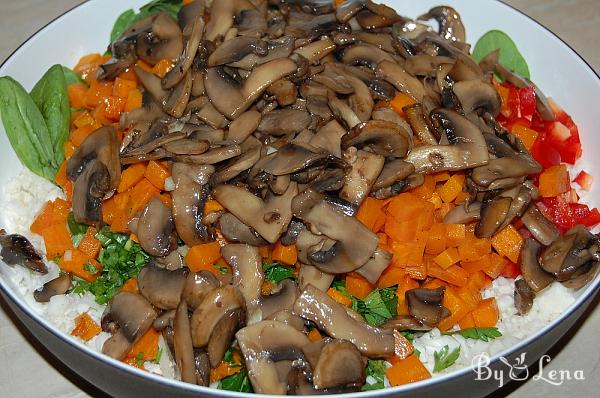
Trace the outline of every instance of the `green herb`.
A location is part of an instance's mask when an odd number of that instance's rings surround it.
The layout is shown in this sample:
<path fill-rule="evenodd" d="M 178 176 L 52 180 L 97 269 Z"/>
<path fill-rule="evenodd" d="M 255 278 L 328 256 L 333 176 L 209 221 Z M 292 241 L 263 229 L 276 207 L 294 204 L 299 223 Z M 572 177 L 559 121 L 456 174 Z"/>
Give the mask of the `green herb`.
<path fill-rule="evenodd" d="M 453 365 L 459 357 L 461 349 L 459 345 L 455 350 L 449 352 L 449 347 L 450 346 L 446 345 L 439 351 L 434 352 L 434 367 L 433 372 L 437 373 Z"/>
<path fill-rule="evenodd" d="M 373 290 L 364 300 L 360 300 L 347 291 L 344 281 L 337 280 L 332 283 L 332 287 L 348 297 L 352 299 L 352 309 L 362 315 L 369 324 L 374 326 L 378 326 L 386 321 L 393 318 L 397 315 L 397 294 L 396 296 L 397 286 L 386 288 Z"/>
<path fill-rule="evenodd" d="M 265 279 L 277 285 L 282 281 L 286 279 L 292 279 L 295 277 L 293 268 L 284 266 L 278 263 L 273 263 L 267 264 L 266 262 L 263 266 L 265 277 Z"/>
<path fill-rule="evenodd" d="M 478 62 L 495 50 L 499 50 L 499 63 L 505 67 L 530 80 L 530 72 L 526 61 L 511 38 L 505 33 L 499 30 L 491 30 L 483 35 L 476 44 L 473 51 L 473 58 Z"/>
<path fill-rule="evenodd" d="M 70 212 L 67 219 L 67 223 L 71 234 L 73 243 L 75 247 L 77 247 L 85 234 L 87 230 L 88 226 L 84 224 L 77 223 L 74 217 L 73 212 Z"/>
<path fill-rule="evenodd" d="M 64 161 L 64 153 L 63 146 L 69 135 L 70 109 L 69 99 L 67 91 L 67 83 L 62 66 L 57 64 L 50 67 L 34 87 L 31 92 L 31 97 L 41 112 L 45 121 L 51 140 L 53 147 L 54 160 L 58 166 Z"/>
<path fill-rule="evenodd" d="M 157 14 L 161 12 L 165 12 L 170 15 L 173 19 L 177 20 L 177 15 L 184 3 L 180 0 L 154 0 L 141 7 L 138 13 L 137 13 L 132 9 L 127 10 L 118 17 L 112 29 L 110 37 L 111 43 L 118 39 L 128 28 L 137 22 L 147 17 Z"/>
<path fill-rule="evenodd" d="M 143 366 L 144 362 L 143 357 L 143 352 L 139 352 L 136 356 L 135 359 L 138 366 Z"/>
<path fill-rule="evenodd" d="M 110 232 L 106 226 L 95 236 L 103 245 L 99 255 L 98 260 L 102 266 L 101 273 L 95 281 L 91 282 L 76 279 L 74 283 L 74 292 L 81 294 L 87 290 L 94 295 L 98 304 L 105 304 L 117 293 L 119 289 L 127 280 L 137 277 L 140 271 L 150 261 L 150 256 L 142 250 L 141 246 L 130 239 L 127 235 Z"/>
<path fill-rule="evenodd" d="M 381 389 L 385 388 L 384 381 L 385 375 L 387 367 L 385 360 L 374 360 L 368 359 L 366 369 L 366 375 L 375 378 L 376 382 L 372 384 L 365 383 L 362 388 L 362 391 L 369 391 Z"/>
<path fill-rule="evenodd" d="M 478 328 L 470 328 L 457 331 L 444 333 L 445 335 L 459 334 L 465 338 L 470 339 L 481 340 L 486 342 L 492 339 L 494 339 L 502 336 L 502 333 L 498 329 L 494 327 L 486 328 Z"/>
<path fill-rule="evenodd" d="M 235 374 L 227 377 L 226 377 L 219 382 L 218 389 L 241 392 L 246 392 L 250 393 L 254 391 L 253 390 L 245 370 L 243 370 Z"/>
<path fill-rule="evenodd" d="M 217 264 L 213 264 L 213 267 L 217 270 L 222 274 L 227 274 L 228 272 L 228 268 L 225 266 L 224 266 Z"/>
<path fill-rule="evenodd" d="M 161 349 L 160 347 L 155 358 L 153 361 L 154 364 L 159 364 L 162 357 L 163 351 L 162 347 Z"/>
<path fill-rule="evenodd" d="M 223 361 L 231 364 L 233 361 L 233 349 L 230 347 L 225 353 L 223 357 Z"/>
<path fill-rule="evenodd" d="M 355 299 L 353 295 L 347 291 L 346 287 L 345 286 L 345 282 L 341 280 L 335 280 L 332 284 L 332 288 L 333 288 L 348 297 L 351 298 Z"/>
<path fill-rule="evenodd" d="M 32 98 L 20 84 L 9 76 L 0 77 L 0 115 L 9 140 L 21 162 L 32 172 L 49 180 L 53 181 L 59 166 L 56 161 L 53 150 L 54 146 L 43 115 Z"/>
<path fill-rule="evenodd" d="M 92 263 L 88 262 L 83 266 L 83 269 L 87 272 L 92 275 L 94 275 L 99 272 L 98 271 L 97 269 Z"/>

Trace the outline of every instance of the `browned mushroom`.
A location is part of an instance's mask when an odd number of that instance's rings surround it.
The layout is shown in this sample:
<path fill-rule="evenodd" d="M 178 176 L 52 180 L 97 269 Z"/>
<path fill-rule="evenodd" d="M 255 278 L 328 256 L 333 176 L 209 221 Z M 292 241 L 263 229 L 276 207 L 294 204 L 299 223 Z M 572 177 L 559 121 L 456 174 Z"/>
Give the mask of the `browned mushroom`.
<path fill-rule="evenodd" d="M 207 294 L 214 289 L 220 286 L 218 279 L 210 272 L 205 270 L 194 273 L 189 273 L 186 279 L 181 297 L 185 301 L 191 310 L 195 310 L 200 304 Z"/>
<path fill-rule="evenodd" d="M 447 6 L 438 6 L 431 9 L 425 14 L 418 17 L 418 20 L 424 20 L 435 19 L 439 25 L 439 36 L 451 41 L 465 42 L 465 30 L 459 14 L 454 8 Z"/>
<path fill-rule="evenodd" d="M 406 298 L 410 314 L 423 324 L 429 326 L 435 326 L 443 319 L 449 315 L 449 311 L 441 305 L 444 295 L 445 287 L 441 287 L 436 289 L 431 289 L 419 288 L 406 291 Z"/>
<path fill-rule="evenodd" d="M 524 280 L 531 289 L 536 293 L 541 291 L 554 281 L 553 275 L 545 271 L 540 265 L 538 257 L 541 246 L 539 243 L 532 239 L 527 239 L 525 242 L 521 251 L 520 262 L 521 270 Z"/>
<path fill-rule="evenodd" d="M 322 348 L 316 364 L 313 370 L 313 381 L 315 388 L 320 389 L 342 388 L 349 389 L 357 389 L 365 383 L 366 377 L 365 369 L 361 354 L 354 344 L 345 340 L 335 339 Z"/>
<path fill-rule="evenodd" d="M 544 270 L 556 276 L 559 281 L 564 281 L 570 279 L 578 270 L 578 269 L 597 257 L 599 249 L 598 244 L 598 237 L 592 234 L 583 225 L 577 225 L 568 231 L 562 236 L 555 240 L 550 246 L 545 249 L 541 255 L 541 265 Z"/>
<path fill-rule="evenodd" d="M 47 282 L 39 289 L 35 290 L 33 294 L 35 301 L 40 302 L 49 302 L 52 297 L 58 295 L 66 294 L 71 287 L 72 280 L 70 274 L 63 274 Z"/>
<path fill-rule="evenodd" d="M 244 244 L 228 244 L 221 248 L 221 254 L 225 261 L 233 268 L 233 285 L 237 287 L 245 299 L 246 305 L 249 309 L 253 308 L 256 304 L 261 295 L 261 289 L 264 279 L 261 256 L 257 247 Z"/>
<path fill-rule="evenodd" d="M 1 248 L 0 255 L 2 261 L 9 265 L 20 265 L 26 267 L 31 270 L 43 274 L 48 274 L 48 269 L 41 256 L 35 249 L 28 239 L 21 235 L 15 234 L 7 235 L 3 229 L 0 229 L 0 244 Z"/>
<path fill-rule="evenodd" d="M 153 265 L 148 265 L 141 270 L 137 278 L 140 294 L 143 296 L 156 307 L 167 310 L 176 308 L 180 301 L 186 279 L 187 270 L 181 269 L 171 271 L 157 267 Z"/>
<path fill-rule="evenodd" d="M 136 233 L 139 239 L 140 244 L 145 251 L 151 255 L 160 257 L 165 256 L 175 249 L 177 242 L 174 233 L 174 226 L 171 211 L 162 201 L 154 196 L 142 212 L 137 223 Z"/>
<path fill-rule="evenodd" d="M 178 304 L 173 324 L 173 342 L 175 361 L 180 373 L 182 381 L 193 384 L 197 383 L 194 355 L 194 349 L 192 341 L 190 322 L 187 305 L 184 299 Z"/>
<path fill-rule="evenodd" d="M 523 279 L 518 279 L 520 280 L 515 281 L 514 300 L 515 307 L 519 315 L 526 315 L 530 310 L 533 304 L 533 301 L 535 297 L 535 292 L 531 288 L 529 284 Z"/>

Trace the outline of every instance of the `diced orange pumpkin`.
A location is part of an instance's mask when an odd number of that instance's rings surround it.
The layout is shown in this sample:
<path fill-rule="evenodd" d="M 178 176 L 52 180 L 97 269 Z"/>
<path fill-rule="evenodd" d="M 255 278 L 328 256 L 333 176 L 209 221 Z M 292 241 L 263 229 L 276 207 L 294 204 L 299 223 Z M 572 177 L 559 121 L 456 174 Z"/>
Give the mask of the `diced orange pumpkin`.
<path fill-rule="evenodd" d="M 446 241 L 447 237 L 446 226 L 445 224 L 434 224 L 428 232 L 427 235 L 427 241 L 425 249 L 425 253 L 435 255 L 442 253 L 446 248 Z"/>
<path fill-rule="evenodd" d="M 307 335 L 310 341 L 314 342 L 319 341 L 323 338 L 318 330 L 319 329 L 313 328 Z"/>
<path fill-rule="evenodd" d="M 167 59 L 163 59 L 156 63 L 152 69 L 152 73 L 153 73 L 161 78 L 165 77 L 165 76 L 169 70 L 173 67 L 173 62 Z"/>
<path fill-rule="evenodd" d="M 130 198 L 129 202 L 130 206 L 128 214 L 131 218 L 139 212 L 144 209 L 150 200 L 154 196 L 159 196 L 160 192 L 148 179 L 144 178 L 143 179 L 127 192 L 128 192 Z"/>
<path fill-rule="evenodd" d="M 461 267 L 471 274 L 472 273 L 484 270 L 485 269 L 489 269 L 491 266 L 491 255 L 487 254 L 474 261 L 470 262 L 465 261 L 461 261 Z"/>
<path fill-rule="evenodd" d="M 97 231 L 94 227 L 88 227 L 87 231 L 79 243 L 77 249 L 86 255 L 88 258 L 93 259 L 97 258 L 101 248 L 101 242 L 95 238 Z"/>
<path fill-rule="evenodd" d="M 348 292 L 359 299 L 365 299 L 373 289 L 373 286 L 362 276 L 356 273 L 352 272 L 347 274 L 345 280 L 346 284 L 346 288 Z"/>
<path fill-rule="evenodd" d="M 89 124 L 78 128 L 70 133 L 70 140 L 75 147 L 79 147 L 91 133 L 98 129 L 101 126 L 94 124 Z"/>
<path fill-rule="evenodd" d="M 382 210 L 383 206 L 383 201 L 371 197 L 367 197 L 363 202 L 359 208 L 356 215 L 357 219 L 360 221 L 371 230 L 375 232 L 375 226 L 380 216 L 383 215 L 385 218 L 385 214 Z"/>
<path fill-rule="evenodd" d="M 484 328 L 489 327 L 495 327 L 498 321 L 499 317 L 499 311 L 496 302 L 495 298 L 491 297 L 481 301 L 478 305 L 476 309 L 473 310 L 471 314 L 472 314 L 474 321 L 476 327 Z"/>
<path fill-rule="evenodd" d="M 93 118 L 89 111 L 82 111 L 84 112 L 79 112 L 77 116 L 73 119 L 73 125 L 78 128 L 81 127 L 88 125 L 91 125 L 96 123 L 95 119 Z"/>
<path fill-rule="evenodd" d="M 444 203 L 448 203 L 453 202 L 459 194 L 463 189 L 465 178 L 464 174 L 453 174 L 444 184 L 438 187 L 436 191 Z"/>
<path fill-rule="evenodd" d="M 99 334 L 102 330 L 100 326 L 89 316 L 87 312 L 78 316 L 75 320 L 75 328 L 71 331 L 71 335 L 78 337 L 85 341 L 88 341 Z"/>
<path fill-rule="evenodd" d="M 335 289 L 331 288 L 329 288 L 327 292 L 327 294 L 337 302 L 347 307 L 350 307 L 352 303 L 352 299 Z"/>
<path fill-rule="evenodd" d="M 139 293 L 139 289 L 138 285 L 137 280 L 136 278 L 130 278 L 121 286 L 120 291 L 132 293 Z"/>
<path fill-rule="evenodd" d="M 66 223 L 57 223 L 44 228 L 41 234 L 43 236 L 46 250 L 46 256 L 49 260 L 63 255 L 67 250 L 73 250 L 71 236 L 67 228 Z"/>
<path fill-rule="evenodd" d="M 413 220 L 418 217 L 423 210 L 423 201 L 419 198 L 411 193 L 402 193 L 392 198 L 388 205 L 386 210 L 387 214 L 391 216 L 400 222 Z"/>
<path fill-rule="evenodd" d="M 436 180 L 430 175 L 426 175 L 423 184 L 411 190 L 410 193 L 424 200 L 429 201 L 435 192 L 436 188 Z"/>
<path fill-rule="evenodd" d="M 274 246 L 271 255 L 273 261 L 283 264 L 288 265 L 293 265 L 297 263 L 298 257 L 297 249 L 295 244 L 287 246 L 282 245 L 279 240 Z"/>
<path fill-rule="evenodd" d="M 121 77 L 117 77 L 114 82 L 113 91 L 113 95 L 121 98 L 126 100 L 129 97 L 129 93 L 137 88 L 137 84 L 136 81 L 125 79 Z"/>
<path fill-rule="evenodd" d="M 517 264 L 524 240 L 517 230 L 513 226 L 509 224 L 495 235 L 492 237 L 491 242 L 495 250 L 500 254 L 505 256 L 513 262 Z"/>
<path fill-rule="evenodd" d="M 446 224 L 447 240 L 447 247 L 457 247 L 465 240 L 466 234 L 466 226 L 463 224 Z"/>
<path fill-rule="evenodd" d="M 508 263 L 508 260 L 503 256 L 496 254 L 498 253 L 493 253 L 489 255 L 489 260 L 490 258 L 489 264 L 487 268 L 482 269 L 483 272 L 493 279 L 497 278 L 502 272 Z"/>
<path fill-rule="evenodd" d="M 455 287 L 448 286 L 445 290 L 442 305 L 448 309 L 451 313 L 449 317 L 443 319 L 438 326 L 441 331 L 445 331 L 451 329 L 456 324 L 468 313 L 472 310 L 460 297 L 457 293 Z"/>
<path fill-rule="evenodd" d="M 220 203 L 213 199 L 208 199 L 210 200 L 207 200 L 204 208 L 204 212 L 207 214 L 209 213 L 216 212 L 224 210 L 224 208 Z"/>
<path fill-rule="evenodd" d="M 240 356 L 237 351 L 234 351 L 233 356 L 233 365 L 228 362 L 222 361 L 217 367 L 210 370 L 210 382 L 214 383 L 221 380 L 226 377 L 239 373 L 242 369 Z"/>
<path fill-rule="evenodd" d="M 143 97 L 141 92 L 139 89 L 135 89 L 130 91 L 126 99 L 125 107 L 124 108 L 124 112 L 130 112 L 134 110 L 142 107 L 142 103 Z"/>
<path fill-rule="evenodd" d="M 34 221 L 30 227 L 30 232 L 40 235 L 42 234 L 43 230 L 54 223 L 54 203 L 51 201 L 47 201 L 42 207 L 40 211 L 37 215 Z"/>
<path fill-rule="evenodd" d="M 122 112 L 124 111 L 126 104 L 126 99 L 121 98 L 116 96 L 111 95 L 105 98 L 104 109 L 104 116 L 111 121 L 115 122 L 119 120 Z"/>
<path fill-rule="evenodd" d="M 155 360 L 158 354 L 158 346 L 160 333 L 151 326 L 139 339 L 137 342 L 135 342 L 132 348 L 126 357 L 132 358 L 136 360 L 150 361 Z"/>
<path fill-rule="evenodd" d="M 83 106 L 89 109 L 93 109 L 99 106 L 103 102 L 105 98 L 109 97 L 112 93 L 113 89 L 113 82 L 105 82 L 93 81 L 90 85 L 89 89 L 87 90 L 83 99 Z"/>
<path fill-rule="evenodd" d="M 539 177 L 539 188 L 540 196 L 545 197 L 555 197 L 570 190 L 570 180 L 568 171 L 565 164 L 561 164 L 559 165 L 551 166 L 542 172 Z"/>
<path fill-rule="evenodd" d="M 160 190 L 164 190 L 165 180 L 170 177 L 170 173 L 165 166 L 156 161 L 150 161 L 147 166 L 144 175 L 148 181 L 150 181 L 154 186 Z"/>
<path fill-rule="evenodd" d="M 433 259 L 435 263 L 445 270 L 446 269 L 460 261 L 459 251 L 454 247 L 450 247 L 441 253 Z"/>
<path fill-rule="evenodd" d="M 411 278 L 407 275 L 405 275 L 398 284 L 397 291 L 397 311 L 398 315 L 409 315 L 408 307 L 405 296 L 406 292 L 413 289 L 419 288 L 419 283 L 415 280 Z"/>
<path fill-rule="evenodd" d="M 75 83 L 67 86 L 67 91 L 71 108 L 78 109 L 83 108 L 84 104 L 84 98 L 86 93 L 88 89 L 87 85 L 80 83 Z"/>
<path fill-rule="evenodd" d="M 76 149 L 74 145 L 71 141 L 68 140 L 64 142 L 63 147 L 64 156 L 66 160 L 70 159 L 75 151 L 75 149 Z"/>
<path fill-rule="evenodd" d="M 483 257 L 491 252 L 491 242 L 487 239 L 468 239 L 458 246 L 458 251 L 460 258 L 460 262 L 472 262 L 477 261 Z"/>
<path fill-rule="evenodd" d="M 526 127 L 516 122 L 512 128 L 511 132 L 521 140 L 526 148 L 530 151 L 538 136 L 538 132 L 532 129 Z"/>
<path fill-rule="evenodd" d="M 121 177 L 117 191 L 120 193 L 124 192 L 134 186 L 143 179 L 146 169 L 146 162 L 139 162 L 141 163 L 136 163 L 130 166 L 122 172 Z"/>
<path fill-rule="evenodd" d="M 391 108 L 396 112 L 402 116 L 404 116 L 404 112 L 403 108 L 409 105 L 415 104 L 415 100 L 407 95 L 402 93 L 398 93 L 392 100 L 390 103 Z"/>
<path fill-rule="evenodd" d="M 220 254 L 221 247 L 218 242 L 211 242 L 209 243 L 197 245 L 190 248 L 185 258 L 187 264 L 192 272 L 197 272 L 201 270 L 208 270 L 214 273 L 217 272 L 212 265 L 221 257 L 221 252 Z"/>
<path fill-rule="evenodd" d="M 392 266 L 388 266 L 383 272 L 377 282 L 377 288 L 385 288 L 400 284 L 401 280 L 405 277 L 406 273 L 403 268 Z"/>
<path fill-rule="evenodd" d="M 264 245 L 259 247 L 259 252 L 261 256 L 261 257 L 265 259 L 270 257 L 271 253 L 271 247 L 268 245 Z"/>
<path fill-rule="evenodd" d="M 467 284 L 468 273 L 458 265 L 453 265 L 446 269 L 444 269 L 435 262 L 431 261 L 427 263 L 427 271 L 428 275 L 438 278 L 451 284 L 458 286 L 463 286 Z"/>
<path fill-rule="evenodd" d="M 391 385 L 396 386 L 403 385 L 427 379 L 431 377 L 431 375 L 427 369 L 415 354 L 413 354 L 406 358 L 406 359 L 394 361 L 392 366 L 386 370 L 386 375 Z"/>
<path fill-rule="evenodd" d="M 471 313 L 468 313 L 460 320 L 458 324 L 461 330 L 468 329 L 476 327 L 475 322 Z"/>

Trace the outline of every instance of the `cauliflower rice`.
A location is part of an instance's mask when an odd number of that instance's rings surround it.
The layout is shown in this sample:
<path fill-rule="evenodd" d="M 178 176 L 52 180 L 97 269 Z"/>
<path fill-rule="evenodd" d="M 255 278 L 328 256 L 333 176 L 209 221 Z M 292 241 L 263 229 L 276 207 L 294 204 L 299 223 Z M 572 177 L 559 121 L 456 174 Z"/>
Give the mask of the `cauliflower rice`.
<path fill-rule="evenodd" d="M 498 277 L 483 293 L 484 298 L 495 297 L 500 311 L 500 318 L 497 327 L 503 336 L 486 342 L 480 340 L 466 339 L 459 335 L 443 335 L 437 328 L 414 339 L 414 347 L 420 351 L 420 359 L 434 377 L 465 367 L 470 367 L 474 356 L 485 353 L 491 356 L 513 346 L 557 318 L 562 313 L 575 301 L 574 292 L 556 282 L 537 295 L 532 308 L 526 316 L 518 315 L 514 305 L 513 293 L 514 289 L 514 280 Z M 37 275 L 22 267 L 10 267 L 0 262 L 0 276 L 20 293 L 26 303 L 58 329 L 69 335 L 75 325 L 75 318 L 86 311 L 98 324 L 105 307 L 96 303 L 93 295 L 87 292 L 83 295 L 71 294 L 52 297 L 49 303 L 37 303 L 32 296 L 33 291 L 58 275 L 59 269 L 55 263 L 47 262 L 49 273 L 45 275 Z M 0 199 L 1 226 L 11 233 L 16 233 L 26 236 L 40 252 L 44 253 L 44 246 L 41 238 L 28 230 L 38 211 L 46 201 L 62 196 L 62 191 L 51 183 L 27 170 L 23 170 L 4 187 Z M 434 353 L 448 344 L 451 351 L 460 345 L 460 356 L 454 365 L 439 373 L 433 373 L 434 361 Z M 178 378 L 171 355 L 162 355 L 159 365 L 147 361 L 144 365 L 146 370 L 170 378 Z M 110 334 L 103 332 L 84 344 L 100 353 L 103 344 Z M 159 343 L 164 352 L 169 352 L 162 338 Z"/>

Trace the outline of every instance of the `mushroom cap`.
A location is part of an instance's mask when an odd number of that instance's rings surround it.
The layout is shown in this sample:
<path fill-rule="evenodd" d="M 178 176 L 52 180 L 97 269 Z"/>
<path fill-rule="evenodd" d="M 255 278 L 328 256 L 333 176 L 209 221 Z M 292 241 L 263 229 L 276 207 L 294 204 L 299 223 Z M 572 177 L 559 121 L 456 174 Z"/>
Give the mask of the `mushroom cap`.
<path fill-rule="evenodd" d="M 195 310 L 201 303 L 206 295 L 214 289 L 220 286 L 219 280 L 209 271 L 202 270 L 198 272 L 190 272 L 187 276 L 182 295 L 182 300 L 185 300 L 188 306 L 191 310 Z"/>
<path fill-rule="evenodd" d="M 105 165 L 97 159 L 93 159 L 86 166 L 83 172 L 76 178 L 73 188 L 72 208 L 74 217 L 76 222 L 94 225 L 98 225 L 103 221 L 102 214 L 102 201 L 109 192 L 111 183 L 109 173 Z"/>
<path fill-rule="evenodd" d="M 177 308 L 180 301 L 186 279 L 187 271 L 182 268 L 177 270 L 171 271 L 150 264 L 143 268 L 138 275 L 138 283 L 140 294 L 157 307 L 165 310 Z"/>
<path fill-rule="evenodd" d="M 161 257 L 165 256 L 175 249 L 177 242 L 174 235 L 174 230 L 173 217 L 171 211 L 162 201 L 155 197 L 152 197 L 141 214 L 137 226 L 137 234 L 141 246 L 150 255 Z"/>
<path fill-rule="evenodd" d="M 264 280 L 264 276 L 262 264 L 262 258 L 257 247 L 244 244 L 227 244 L 221 248 L 221 254 L 225 261 L 233 268 L 233 285 L 237 287 L 242 294 L 248 308 L 252 308 L 261 295 L 261 288 Z"/>
<path fill-rule="evenodd" d="M 43 274 L 47 274 L 48 270 L 41 256 L 26 237 L 16 234 L 7 235 L 4 230 L 0 229 L 0 247 L 1 245 L 0 255 L 2 261 L 9 265 L 21 265 L 35 272 Z"/>
<path fill-rule="evenodd" d="M 348 341 L 335 339 L 324 346 L 320 353 L 318 361 L 313 371 L 313 382 L 316 389 L 326 389 L 338 387 L 360 387 L 365 383 L 366 377 L 365 369 L 362 357 L 360 352 L 355 345 Z"/>
<path fill-rule="evenodd" d="M 138 294 L 120 291 L 111 299 L 108 310 L 108 316 L 119 326 L 119 330 L 128 341 L 132 343 L 141 337 L 150 327 L 157 316 L 156 312 L 150 303 L 142 296 Z"/>
<path fill-rule="evenodd" d="M 72 280 L 70 274 L 63 274 L 45 283 L 42 288 L 35 290 L 33 294 L 35 301 L 40 302 L 49 302 L 52 296 L 65 294 L 71 288 L 71 284 Z"/>

